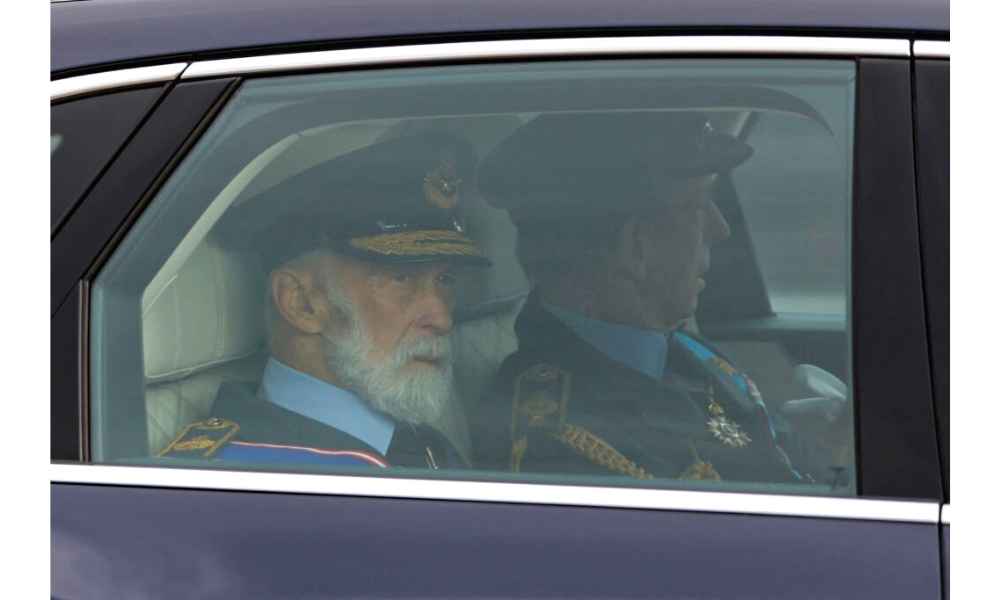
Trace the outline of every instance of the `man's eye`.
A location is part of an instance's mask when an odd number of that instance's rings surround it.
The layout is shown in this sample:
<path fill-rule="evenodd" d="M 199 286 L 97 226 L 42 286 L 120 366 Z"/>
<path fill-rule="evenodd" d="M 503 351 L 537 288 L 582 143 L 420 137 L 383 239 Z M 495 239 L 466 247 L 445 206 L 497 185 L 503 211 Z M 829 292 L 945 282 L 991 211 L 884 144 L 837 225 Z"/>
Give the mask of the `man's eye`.
<path fill-rule="evenodd" d="M 412 275 L 408 273 L 404 272 L 396 272 L 391 275 L 392 282 L 401 283 L 409 283 L 412 279 Z"/>

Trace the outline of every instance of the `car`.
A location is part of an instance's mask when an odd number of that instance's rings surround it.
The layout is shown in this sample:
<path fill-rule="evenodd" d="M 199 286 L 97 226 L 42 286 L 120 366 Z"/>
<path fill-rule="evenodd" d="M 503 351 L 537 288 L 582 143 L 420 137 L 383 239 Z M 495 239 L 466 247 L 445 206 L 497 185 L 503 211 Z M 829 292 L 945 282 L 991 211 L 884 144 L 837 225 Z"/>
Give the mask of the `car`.
<path fill-rule="evenodd" d="M 51 4 L 51 463 L 52 593 L 54 597 L 387 597 L 947 598 L 949 565 L 949 5 L 945 0 L 748 4 L 734 0 L 676 3 L 539 0 L 496 3 L 378 0 L 363 3 L 163 0 L 140 3 L 92 0 Z M 397 163 L 384 158 L 375 177 L 350 162 L 402 139 L 444 132 L 479 158 L 479 176 L 430 172 L 412 191 L 417 201 L 453 209 L 451 183 L 462 186 L 462 217 L 452 235 L 473 238 L 492 266 L 461 276 L 448 326 L 454 357 L 454 394 L 431 423 L 471 468 L 439 468 L 428 446 L 428 468 L 385 465 L 385 452 L 298 447 L 307 454 L 363 453 L 367 464 L 227 459 L 219 450 L 238 433 L 217 411 L 226 389 L 258 390 L 270 362 L 271 268 L 259 256 L 279 242 L 239 220 L 262 204 L 265 224 L 277 223 L 309 176 L 354 175 L 303 191 L 344 203 L 332 222 L 370 206 L 358 190 L 392 181 Z M 705 392 L 714 424 L 696 435 L 719 446 L 705 461 L 692 441 L 696 471 L 645 470 L 628 445 L 650 426 L 662 439 L 679 439 L 675 422 L 646 405 L 636 426 L 611 408 L 595 417 L 594 432 L 632 432 L 611 446 L 598 436 L 582 438 L 601 450 L 588 453 L 560 438 L 590 463 L 585 470 L 554 461 L 530 470 L 517 436 L 555 415 L 567 426 L 591 380 L 607 385 L 609 406 L 624 405 L 625 384 L 567 366 L 520 373 L 513 393 L 498 383 L 528 339 L 519 322 L 539 277 L 528 267 L 530 220 L 502 201 L 491 180 L 518 187 L 551 174 L 555 158 L 582 156 L 614 138 L 610 132 L 590 145 L 570 141 L 594 118 L 673 123 L 697 115 L 699 147 L 724 139 L 749 149 L 738 165 L 714 170 L 711 205 L 727 225 L 700 269 L 696 312 L 665 334 L 655 386 L 688 382 L 690 398 Z M 616 162 L 625 150 L 653 159 L 642 132 L 586 169 L 581 157 L 563 182 L 597 181 L 602 200 L 585 206 L 566 201 L 542 224 L 543 260 L 571 240 L 600 249 L 597 235 L 571 233 L 586 209 L 609 210 L 629 199 L 632 162 Z M 781 481 L 726 469 L 726 457 L 748 446 L 777 448 L 795 474 Z M 675 366 L 678 338 L 709 357 L 711 381 L 730 382 L 743 392 L 692 383 Z M 745 433 L 715 400 L 715 393 L 758 399 L 767 427 Z M 559 135 L 533 137 L 556 151 L 503 151 L 540 122 L 571 122 Z M 648 137 L 669 145 L 676 129 Z M 632 299 L 624 288 L 608 288 L 613 299 Z"/>

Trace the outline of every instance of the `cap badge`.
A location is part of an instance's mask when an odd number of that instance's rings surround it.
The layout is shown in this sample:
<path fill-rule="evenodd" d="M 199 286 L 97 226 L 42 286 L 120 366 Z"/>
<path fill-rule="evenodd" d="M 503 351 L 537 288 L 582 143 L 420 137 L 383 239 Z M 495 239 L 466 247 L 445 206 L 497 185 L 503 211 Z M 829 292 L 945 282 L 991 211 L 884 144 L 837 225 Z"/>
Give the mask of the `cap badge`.
<path fill-rule="evenodd" d="M 425 176 L 423 182 L 423 188 L 426 201 L 429 205 L 446 210 L 454 208 L 458 202 L 458 189 L 462 181 L 457 175 L 455 162 L 451 160 L 445 160 Z"/>

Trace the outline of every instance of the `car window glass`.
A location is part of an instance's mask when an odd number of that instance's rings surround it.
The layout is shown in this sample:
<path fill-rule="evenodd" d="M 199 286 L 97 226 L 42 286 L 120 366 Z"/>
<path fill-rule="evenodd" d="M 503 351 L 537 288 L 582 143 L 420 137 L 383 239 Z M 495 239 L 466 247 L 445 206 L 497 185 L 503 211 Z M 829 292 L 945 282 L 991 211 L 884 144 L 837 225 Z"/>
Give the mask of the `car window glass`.
<path fill-rule="evenodd" d="M 770 60 L 652 60 L 476 65 L 248 79 L 167 182 L 104 266 L 92 287 L 90 341 L 91 450 L 95 462 L 397 475 L 841 495 L 855 493 L 849 345 L 849 219 L 855 66 L 852 61 Z M 771 313 L 752 298 L 767 297 L 777 310 L 811 297 L 842 318 L 771 323 L 758 319 L 726 320 L 699 305 L 710 294 L 755 316 Z"/>
<path fill-rule="evenodd" d="M 51 109 L 51 215 L 53 230 L 72 208 L 153 105 L 162 88 L 157 87 L 106 94 L 68 101 L 53 105 Z"/>
<path fill-rule="evenodd" d="M 850 171 L 850 154 L 843 150 L 850 142 L 850 131 L 843 131 L 844 136 L 816 134 L 817 123 L 763 114 L 749 129 L 749 140 L 754 146 L 755 154 L 747 168 L 736 170 L 733 175 L 753 241 L 760 270 L 766 284 L 771 307 L 777 313 L 807 313 L 843 316 L 845 312 L 849 255 L 846 223 L 849 217 L 849 205 L 845 202 L 851 181 L 843 176 Z M 818 94 L 814 102 L 832 104 L 828 112 L 842 112 L 850 107 L 835 104 L 832 94 Z"/>

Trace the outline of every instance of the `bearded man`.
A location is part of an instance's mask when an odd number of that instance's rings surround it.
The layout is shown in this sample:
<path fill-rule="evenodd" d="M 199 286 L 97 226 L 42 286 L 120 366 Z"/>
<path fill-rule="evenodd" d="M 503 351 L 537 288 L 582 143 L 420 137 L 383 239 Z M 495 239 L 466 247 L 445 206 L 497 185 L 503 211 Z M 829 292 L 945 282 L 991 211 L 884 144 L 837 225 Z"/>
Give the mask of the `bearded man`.
<path fill-rule="evenodd" d="M 464 466 L 460 455 L 445 437 L 429 426 L 449 404 L 453 391 L 450 335 L 457 268 L 490 264 L 465 232 L 457 212 L 462 182 L 471 182 L 474 160 L 471 148 L 452 138 L 432 133 L 380 142 L 312 168 L 247 201 L 225 217 L 231 235 L 254 247 L 270 268 L 267 287 L 267 324 L 271 354 L 258 390 L 235 384 L 224 385 L 213 407 L 211 419 L 190 425 L 162 454 L 170 457 L 209 456 L 230 462 L 397 466 L 435 469 Z"/>

